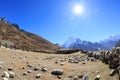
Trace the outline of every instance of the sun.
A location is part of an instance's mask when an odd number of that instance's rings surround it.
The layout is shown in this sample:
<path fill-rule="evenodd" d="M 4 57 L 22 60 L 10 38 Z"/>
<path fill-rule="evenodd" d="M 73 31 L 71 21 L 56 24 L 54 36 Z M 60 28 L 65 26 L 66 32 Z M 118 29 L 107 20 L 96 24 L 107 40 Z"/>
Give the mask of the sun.
<path fill-rule="evenodd" d="M 83 6 L 81 5 L 75 5 L 73 8 L 73 10 L 75 14 L 79 14 L 83 13 Z"/>

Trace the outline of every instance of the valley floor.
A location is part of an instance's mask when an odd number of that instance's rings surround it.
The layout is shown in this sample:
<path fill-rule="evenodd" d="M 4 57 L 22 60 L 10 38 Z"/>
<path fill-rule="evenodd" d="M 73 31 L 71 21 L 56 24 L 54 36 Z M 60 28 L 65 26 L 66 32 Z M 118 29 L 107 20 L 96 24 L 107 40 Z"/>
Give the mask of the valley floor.
<path fill-rule="evenodd" d="M 51 75 L 51 71 L 54 69 L 63 69 L 64 71 L 64 75 L 63 73 L 62 78 L 61 80 L 71 80 L 67 77 L 72 76 L 77 76 L 83 74 L 88 74 L 89 76 L 89 80 L 94 80 L 97 74 L 101 75 L 101 76 L 100 80 L 119 80 L 117 74 L 113 76 L 114 77 L 109 76 L 110 71 L 112 71 L 107 67 L 109 66 L 105 64 L 98 60 L 94 62 L 89 61 L 79 62 L 78 64 L 74 63 L 72 63 L 68 62 L 68 58 L 77 55 L 79 56 L 84 55 L 80 53 L 80 52 L 72 54 L 66 54 L 68 55 L 62 54 L 50 54 L 42 53 L 28 52 L 19 50 L 15 50 L 7 49 L 2 47 L 1 49 L 0 47 L 0 63 L 3 62 L 1 65 L 3 65 L 3 68 L 0 69 L 0 80 L 2 80 L 2 76 L 1 76 L 3 71 L 7 71 L 9 67 L 12 67 L 15 74 L 15 78 L 8 79 L 11 80 L 59 80 L 55 75 Z M 41 70 L 36 71 L 33 70 L 33 68 L 29 68 L 27 65 L 29 64 L 32 65 L 34 67 L 39 67 L 40 69 Z M 42 72 L 41 69 L 43 67 L 45 67 L 49 70 L 46 72 Z M 31 70 L 32 72 L 27 74 L 27 75 L 22 76 L 24 75 L 22 74 L 28 70 Z M 41 78 L 37 79 L 35 77 L 38 73 L 42 74 Z M 65 59 L 66 57 L 66 60 L 62 62 L 63 63 L 65 64 L 61 65 L 61 60 L 61 59 Z M 55 63 L 55 61 L 58 61 L 58 64 Z M 78 79 L 81 80 L 83 79 Z"/>

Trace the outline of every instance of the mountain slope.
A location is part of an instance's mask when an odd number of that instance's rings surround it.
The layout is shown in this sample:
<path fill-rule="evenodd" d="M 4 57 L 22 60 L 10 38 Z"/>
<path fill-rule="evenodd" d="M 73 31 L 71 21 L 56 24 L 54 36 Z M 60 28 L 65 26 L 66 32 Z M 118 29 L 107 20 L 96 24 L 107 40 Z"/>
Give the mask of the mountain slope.
<path fill-rule="evenodd" d="M 120 39 L 115 46 L 116 47 L 120 47 Z"/>
<path fill-rule="evenodd" d="M 79 43 L 83 43 L 82 42 L 79 38 L 72 36 L 71 37 L 70 36 L 64 44 L 63 47 L 66 48 L 70 48 L 70 44 L 71 46 L 74 45 L 76 43 L 81 44 Z"/>
<path fill-rule="evenodd" d="M 47 51 L 54 50 L 58 49 L 58 47 L 54 45 L 54 44 L 39 36 L 35 34 L 27 32 L 18 28 L 20 27 L 17 25 L 8 23 L 5 21 L 0 20 L 0 39 L 3 43 L 3 41 L 12 42 L 14 46 L 15 44 L 16 48 L 25 50 L 38 51 Z"/>
<path fill-rule="evenodd" d="M 115 46 L 120 39 L 120 34 L 116 34 L 116 35 L 108 37 L 108 38 L 99 42 L 99 43 L 103 45 L 109 50 L 114 47 L 115 47 Z"/>

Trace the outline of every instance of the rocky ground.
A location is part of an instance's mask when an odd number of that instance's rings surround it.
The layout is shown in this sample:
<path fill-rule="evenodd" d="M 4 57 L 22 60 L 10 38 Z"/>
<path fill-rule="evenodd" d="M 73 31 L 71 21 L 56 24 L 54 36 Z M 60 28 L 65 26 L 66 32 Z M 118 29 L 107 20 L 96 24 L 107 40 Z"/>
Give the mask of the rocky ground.
<path fill-rule="evenodd" d="M 89 80 L 115 80 L 119 80 L 119 78 L 118 74 L 113 75 L 115 76 L 110 76 L 110 71 L 111 73 L 112 69 L 109 69 L 109 65 L 105 64 L 100 60 L 99 59 L 95 59 L 92 57 L 88 57 L 87 55 L 80 53 L 82 52 L 78 52 L 71 54 L 50 54 L 42 53 L 28 52 L 19 50 L 15 50 L 7 49 L 3 47 L 1 47 L 0 50 L 0 80 L 88 80 L 87 78 L 89 78 Z"/>

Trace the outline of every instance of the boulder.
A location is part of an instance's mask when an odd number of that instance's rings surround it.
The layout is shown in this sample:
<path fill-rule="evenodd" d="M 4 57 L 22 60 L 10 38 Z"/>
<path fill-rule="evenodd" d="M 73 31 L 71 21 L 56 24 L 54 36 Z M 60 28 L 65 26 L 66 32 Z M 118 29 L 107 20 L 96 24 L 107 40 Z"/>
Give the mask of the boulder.
<path fill-rule="evenodd" d="M 58 75 L 63 75 L 64 71 L 63 69 L 54 69 L 51 73 L 51 74 Z"/>

